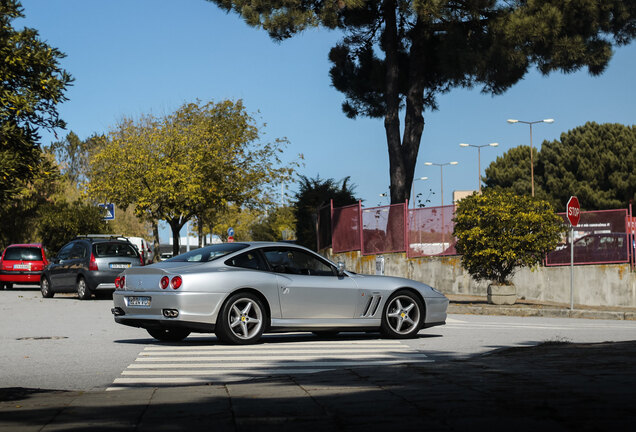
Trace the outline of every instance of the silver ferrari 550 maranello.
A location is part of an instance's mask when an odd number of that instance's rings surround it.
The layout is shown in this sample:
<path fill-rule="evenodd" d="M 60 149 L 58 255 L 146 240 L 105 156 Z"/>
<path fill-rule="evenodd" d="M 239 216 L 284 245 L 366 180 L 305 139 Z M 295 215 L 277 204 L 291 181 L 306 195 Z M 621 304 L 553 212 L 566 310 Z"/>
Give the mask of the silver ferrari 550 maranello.
<path fill-rule="evenodd" d="M 364 275 L 346 271 L 342 263 L 334 264 L 314 252 L 299 246 L 283 243 L 240 242 L 219 244 L 203 247 L 152 265 L 127 269 L 117 278 L 113 312 L 117 323 L 146 329 L 151 336 L 161 341 L 180 341 L 192 332 L 215 333 L 220 340 L 238 345 L 257 342 L 264 332 L 306 331 L 321 335 L 330 335 L 346 331 L 379 331 L 388 338 L 413 338 L 420 329 L 445 324 L 448 300 L 442 293 L 423 283 L 398 277 Z"/>

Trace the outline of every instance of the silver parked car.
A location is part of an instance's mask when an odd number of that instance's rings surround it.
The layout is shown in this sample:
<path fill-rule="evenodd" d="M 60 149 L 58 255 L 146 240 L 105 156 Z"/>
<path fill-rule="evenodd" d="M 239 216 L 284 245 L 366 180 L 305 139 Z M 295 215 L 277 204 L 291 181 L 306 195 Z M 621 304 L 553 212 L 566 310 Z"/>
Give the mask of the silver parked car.
<path fill-rule="evenodd" d="M 420 329 L 445 324 L 448 299 L 441 293 L 428 285 L 404 278 L 362 275 L 346 271 L 341 263 L 336 265 L 306 248 L 285 243 L 242 242 L 217 244 L 194 250 L 153 265 L 127 269 L 117 278 L 113 312 L 117 323 L 146 329 L 151 336 L 161 341 L 180 341 L 192 332 L 215 333 L 220 340 L 238 345 L 257 342 L 264 332 L 310 331 L 320 335 L 329 335 L 344 331 L 381 331 L 386 337 L 401 338 L 414 337 Z"/>

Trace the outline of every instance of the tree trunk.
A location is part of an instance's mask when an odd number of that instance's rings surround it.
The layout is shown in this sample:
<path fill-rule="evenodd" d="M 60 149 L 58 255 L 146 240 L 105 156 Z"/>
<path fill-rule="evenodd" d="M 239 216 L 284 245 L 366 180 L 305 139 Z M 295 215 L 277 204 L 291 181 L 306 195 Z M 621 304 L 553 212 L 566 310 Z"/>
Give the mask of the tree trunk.
<path fill-rule="evenodd" d="M 180 218 L 173 218 L 171 219 L 167 219 L 166 221 L 171 228 L 173 240 L 173 256 L 176 256 L 180 254 L 180 231 L 187 221 L 187 219 L 183 220 Z"/>
<path fill-rule="evenodd" d="M 153 261 L 156 262 L 158 261 L 160 254 L 160 243 L 159 232 L 158 223 L 154 218 L 151 222 L 153 235 L 153 246 L 154 254 Z"/>
<path fill-rule="evenodd" d="M 384 14 L 385 26 L 383 44 L 386 59 L 385 94 L 386 113 L 384 123 L 388 146 L 390 169 L 390 187 L 391 203 L 402 202 L 405 174 L 401 154 L 399 107 L 399 73 L 398 50 L 398 40 L 396 16 L 396 0 L 387 0 L 384 5 Z"/>
<path fill-rule="evenodd" d="M 197 215 L 197 223 L 198 243 L 198 247 L 201 248 L 204 246 L 203 237 L 203 222 L 201 217 Z"/>
<path fill-rule="evenodd" d="M 403 203 L 408 200 L 413 180 L 419 147 L 424 124 L 423 114 L 423 97 L 424 81 L 422 77 L 423 57 L 423 41 L 421 37 L 421 24 L 418 19 L 416 27 L 412 32 L 415 36 L 412 44 L 410 68 L 408 72 L 409 88 L 406 101 L 405 123 L 404 138 L 400 139 L 399 105 L 400 101 L 399 86 L 399 59 L 398 55 L 399 47 L 396 16 L 396 1 L 386 1 L 384 13 L 385 21 L 385 31 L 382 45 L 385 52 L 386 76 L 385 101 L 386 105 L 385 126 L 388 148 L 390 168 L 390 184 L 391 204 Z"/>

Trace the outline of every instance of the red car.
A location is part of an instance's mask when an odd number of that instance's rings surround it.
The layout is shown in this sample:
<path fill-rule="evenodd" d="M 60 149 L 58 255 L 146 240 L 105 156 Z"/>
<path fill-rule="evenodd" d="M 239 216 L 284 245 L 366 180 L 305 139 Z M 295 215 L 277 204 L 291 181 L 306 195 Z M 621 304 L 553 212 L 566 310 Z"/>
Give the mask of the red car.
<path fill-rule="evenodd" d="M 14 283 L 19 284 L 39 284 L 44 268 L 48 263 L 44 250 L 41 244 L 14 244 L 7 247 L 3 252 L 0 258 L 0 288 L 4 289 L 8 289 L 12 288 Z"/>

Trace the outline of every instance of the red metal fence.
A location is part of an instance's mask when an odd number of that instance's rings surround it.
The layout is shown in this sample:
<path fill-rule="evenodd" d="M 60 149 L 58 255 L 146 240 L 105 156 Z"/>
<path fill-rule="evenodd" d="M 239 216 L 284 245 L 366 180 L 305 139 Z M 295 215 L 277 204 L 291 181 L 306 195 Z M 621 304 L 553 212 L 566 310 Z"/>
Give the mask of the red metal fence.
<path fill-rule="evenodd" d="M 332 246 L 334 253 L 358 250 L 364 255 L 398 252 L 406 252 L 408 257 L 458 255 L 455 248 L 456 239 L 453 235 L 455 206 L 451 205 L 439 207 L 408 209 L 408 203 L 363 209 L 359 201 L 358 204 L 337 208 L 327 206 L 320 209 L 318 217 L 318 242 L 320 247 Z M 629 210 L 582 211 L 579 226 L 575 229 L 574 264 L 620 263 L 629 262 L 636 268 L 636 219 L 632 216 L 631 205 Z M 570 263 L 570 247 L 565 235 L 562 243 L 546 257 L 546 266 L 566 265 Z M 565 213 L 559 214 L 567 223 Z"/>
<path fill-rule="evenodd" d="M 405 235 L 406 204 L 398 204 L 382 207 L 369 208 L 361 210 L 362 220 L 362 254 L 364 255 L 405 251 Z"/>
<path fill-rule="evenodd" d="M 455 249 L 456 239 L 453 235 L 454 224 L 453 220 L 455 211 L 455 205 L 449 205 L 440 207 L 422 208 L 412 209 L 408 211 L 408 246 L 406 250 L 408 257 L 432 256 L 441 255 L 456 255 L 457 253 Z"/>
<path fill-rule="evenodd" d="M 332 209 L 331 218 L 331 227 L 332 245 L 333 251 L 337 253 L 356 250 L 361 250 L 361 236 L 360 225 L 361 204 L 359 201 L 358 204 Z"/>
<path fill-rule="evenodd" d="M 630 248 L 631 260 L 632 268 L 636 268 L 636 217 L 633 216 L 632 210 L 632 206 L 630 203 L 629 210 L 629 215 L 627 221 L 627 228 L 629 240 Z"/>
<path fill-rule="evenodd" d="M 331 243 L 334 253 L 358 250 L 364 255 L 398 252 L 406 252 L 409 257 L 440 255 L 456 255 L 455 246 L 456 240 L 452 234 L 454 226 L 453 221 L 455 206 L 450 206 L 413 209 L 408 209 L 406 204 L 400 204 L 362 209 L 360 201 L 358 204 L 332 209 L 331 216 Z M 321 223 L 321 228 L 326 225 Z"/>
<path fill-rule="evenodd" d="M 316 221 L 317 241 L 317 246 L 318 250 L 332 246 L 332 217 L 333 203 L 331 203 L 318 209 Z"/>

